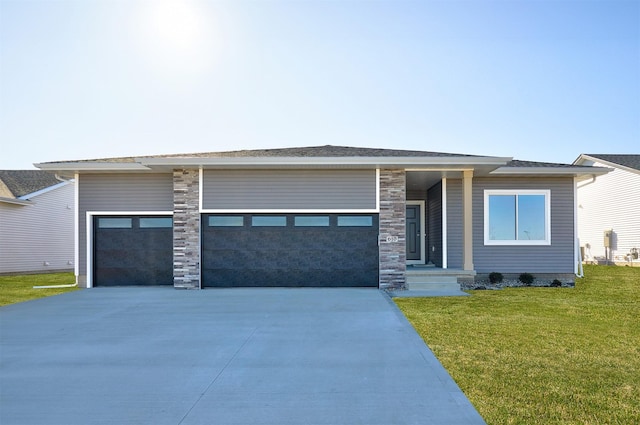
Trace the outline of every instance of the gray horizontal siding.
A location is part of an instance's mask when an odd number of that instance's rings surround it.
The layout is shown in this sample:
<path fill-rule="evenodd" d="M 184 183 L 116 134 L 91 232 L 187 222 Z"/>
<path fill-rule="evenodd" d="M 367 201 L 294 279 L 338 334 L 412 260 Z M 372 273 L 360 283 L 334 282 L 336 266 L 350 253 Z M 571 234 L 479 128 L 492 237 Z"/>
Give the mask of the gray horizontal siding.
<path fill-rule="evenodd" d="M 463 204 L 462 183 L 462 179 L 447 179 L 446 183 L 447 191 L 446 207 L 447 211 L 447 268 L 463 269 Z"/>
<path fill-rule="evenodd" d="M 0 203 L 0 273 L 72 270 L 74 257 L 74 184 L 70 183 L 65 185 L 31 198 L 32 205 L 20 205 Z"/>
<path fill-rule="evenodd" d="M 332 209 L 336 210 L 355 209 L 376 209 L 376 175 L 374 170 L 205 170 L 203 178 L 203 209 L 259 210 L 264 209 L 278 209 L 282 210 L 303 209 Z"/>
<path fill-rule="evenodd" d="M 172 174 L 82 174 L 77 182 L 79 191 L 79 217 L 80 275 L 86 276 L 86 248 L 87 244 L 86 225 L 86 211 L 97 211 L 121 212 L 130 211 L 173 211 L 173 185 Z"/>
<path fill-rule="evenodd" d="M 428 192 L 427 207 L 428 212 L 427 217 L 428 236 L 427 257 L 427 261 L 431 261 L 438 267 L 442 267 L 442 184 L 438 183 L 430 188 Z"/>
<path fill-rule="evenodd" d="M 505 273 L 520 273 L 524 272 L 539 273 L 574 273 L 574 217 L 573 178 L 510 178 L 473 178 L 473 229 L 474 251 L 474 266 L 478 273 L 500 272 Z M 528 189 L 551 190 L 551 246 L 484 246 L 484 190 L 496 190 L 498 189 L 511 190 Z"/>

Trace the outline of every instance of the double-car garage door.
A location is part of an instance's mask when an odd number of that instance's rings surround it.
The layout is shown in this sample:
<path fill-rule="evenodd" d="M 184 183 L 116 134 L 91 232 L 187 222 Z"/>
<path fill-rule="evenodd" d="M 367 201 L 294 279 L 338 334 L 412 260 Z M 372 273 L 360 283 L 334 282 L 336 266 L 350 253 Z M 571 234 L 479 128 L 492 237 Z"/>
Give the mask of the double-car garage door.
<path fill-rule="evenodd" d="M 372 214 L 203 214 L 201 226 L 202 287 L 227 287 L 254 286 L 373 287 L 378 286 L 378 215 Z M 172 284 L 172 238 L 171 217 L 96 217 L 94 223 L 94 286 L 118 285 L 147 285 Z"/>

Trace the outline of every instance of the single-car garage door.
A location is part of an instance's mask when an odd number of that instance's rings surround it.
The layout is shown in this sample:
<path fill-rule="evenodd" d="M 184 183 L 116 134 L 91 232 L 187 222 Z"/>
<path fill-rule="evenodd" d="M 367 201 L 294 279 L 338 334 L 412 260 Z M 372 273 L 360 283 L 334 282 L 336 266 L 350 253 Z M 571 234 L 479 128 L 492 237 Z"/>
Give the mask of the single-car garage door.
<path fill-rule="evenodd" d="M 93 286 L 155 285 L 173 285 L 172 218 L 156 216 L 99 216 L 94 218 L 94 250 L 93 265 L 94 271 Z"/>
<path fill-rule="evenodd" d="M 213 287 L 263 286 L 283 287 L 287 286 L 302 287 L 306 286 L 321 287 L 378 287 L 378 216 L 374 214 L 238 214 L 225 215 L 207 214 L 203 216 L 202 229 L 202 286 Z"/>

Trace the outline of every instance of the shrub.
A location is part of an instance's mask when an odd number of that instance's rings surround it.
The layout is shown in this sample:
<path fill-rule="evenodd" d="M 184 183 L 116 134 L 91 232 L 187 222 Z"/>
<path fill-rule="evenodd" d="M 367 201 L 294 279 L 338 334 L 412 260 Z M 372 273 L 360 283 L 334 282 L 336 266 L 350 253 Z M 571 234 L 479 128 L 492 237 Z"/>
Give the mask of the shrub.
<path fill-rule="evenodd" d="M 527 286 L 529 286 L 533 283 L 534 279 L 535 279 L 533 275 L 529 273 L 521 273 L 519 277 L 519 281 Z"/>
<path fill-rule="evenodd" d="M 559 287 L 563 284 L 562 283 L 560 280 L 556 279 L 555 278 L 551 284 L 552 287 Z"/>
<path fill-rule="evenodd" d="M 501 283 L 503 280 L 503 276 L 501 273 L 497 272 L 491 272 L 489 275 L 489 281 L 493 284 L 497 283 Z"/>

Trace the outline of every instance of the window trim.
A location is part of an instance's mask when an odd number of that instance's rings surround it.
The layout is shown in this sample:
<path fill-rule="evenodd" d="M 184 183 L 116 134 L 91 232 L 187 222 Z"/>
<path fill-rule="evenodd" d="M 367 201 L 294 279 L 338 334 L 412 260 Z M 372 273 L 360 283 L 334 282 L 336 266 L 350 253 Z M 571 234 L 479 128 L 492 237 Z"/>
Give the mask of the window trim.
<path fill-rule="evenodd" d="M 547 189 L 543 190 L 533 189 L 529 189 L 511 190 L 484 190 L 484 245 L 495 246 L 547 246 L 551 245 L 551 191 Z M 541 240 L 491 240 L 489 237 L 489 197 L 493 195 L 510 195 L 514 196 L 525 195 L 543 195 L 545 202 L 545 239 Z M 518 218 L 518 203 L 516 199 L 516 227 Z M 519 234 L 516 228 L 516 237 Z"/>

